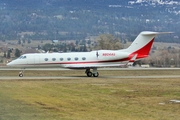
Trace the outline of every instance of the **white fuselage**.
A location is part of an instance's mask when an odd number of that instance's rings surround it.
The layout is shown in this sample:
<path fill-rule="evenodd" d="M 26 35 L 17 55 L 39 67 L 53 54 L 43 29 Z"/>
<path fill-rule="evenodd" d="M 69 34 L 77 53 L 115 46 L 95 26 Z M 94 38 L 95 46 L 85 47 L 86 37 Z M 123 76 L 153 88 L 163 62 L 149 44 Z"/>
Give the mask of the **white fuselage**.
<path fill-rule="evenodd" d="M 11 66 L 26 67 L 39 67 L 43 66 L 48 67 L 48 66 L 55 67 L 77 68 L 92 68 L 96 67 L 115 66 L 120 66 L 123 62 L 127 63 L 129 60 L 128 55 L 129 57 L 129 53 L 123 52 L 122 52 L 119 50 L 100 50 L 96 51 L 86 52 L 81 52 L 63 53 L 43 53 L 25 54 L 23 55 L 17 59 L 7 64 Z"/>

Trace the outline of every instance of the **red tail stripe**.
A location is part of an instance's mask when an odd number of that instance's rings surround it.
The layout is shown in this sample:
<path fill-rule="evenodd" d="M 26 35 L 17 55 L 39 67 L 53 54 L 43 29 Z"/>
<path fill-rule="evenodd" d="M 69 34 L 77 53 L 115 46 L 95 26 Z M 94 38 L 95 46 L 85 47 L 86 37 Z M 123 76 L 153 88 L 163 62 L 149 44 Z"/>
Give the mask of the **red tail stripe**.
<path fill-rule="evenodd" d="M 155 38 L 153 38 L 150 42 L 140 49 L 136 51 L 129 55 L 129 58 L 132 58 L 136 53 L 137 55 L 136 59 L 138 59 L 148 57 L 149 53 Z"/>

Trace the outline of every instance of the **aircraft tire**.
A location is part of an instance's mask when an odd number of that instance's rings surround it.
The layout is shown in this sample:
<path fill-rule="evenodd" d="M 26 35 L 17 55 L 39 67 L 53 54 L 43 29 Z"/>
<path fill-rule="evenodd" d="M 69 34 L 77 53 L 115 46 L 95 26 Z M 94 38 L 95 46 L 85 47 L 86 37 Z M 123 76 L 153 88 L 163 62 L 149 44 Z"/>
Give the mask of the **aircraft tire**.
<path fill-rule="evenodd" d="M 20 75 L 19 73 L 19 77 L 23 77 L 23 76 L 22 72 Z"/>
<path fill-rule="evenodd" d="M 87 72 L 87 76 L 90 77 L 92 77 L 93 73 L 92 75 L 92 72 Z"/>
<path fill-rule="evenodd" d="M 99 75 L 98 71 L 97 73 L 95 73 L 94 72 L 93 77 L 98 77 Z"/>

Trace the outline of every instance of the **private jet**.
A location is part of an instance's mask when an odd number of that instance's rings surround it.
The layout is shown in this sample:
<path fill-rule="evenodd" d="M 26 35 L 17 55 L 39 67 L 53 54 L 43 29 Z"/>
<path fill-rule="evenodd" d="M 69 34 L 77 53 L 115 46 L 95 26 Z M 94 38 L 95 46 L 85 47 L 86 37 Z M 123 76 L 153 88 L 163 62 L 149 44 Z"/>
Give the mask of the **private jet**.
<path fill-rule="evenodd" d="M 42 53 L 24 54 L 18 58 L 8 63 L 7 66 L 15 67 L 19 67 L 23 69 L 20 73 L 19 71 L 19 77 L 23 77 L 24 70 L 27 68 L 34 67 L 36 68 L 41 67 L 62 67 L 72 69 L 84 69 L 87 76 L 90 77 L 98 77 L 99 75 L 97 68 L 106 67 L 118 67 L 124 65 L 132 64 L 134 61 L 142 59 L 148 57 L 150 51 L 156 35 L 172 33 L 170 32 L 162 32 L 142 31 L 136 38 L 128 48 L 119 50 L 99 50 L 88 52 L 80 52 L 60 53 Z"/>

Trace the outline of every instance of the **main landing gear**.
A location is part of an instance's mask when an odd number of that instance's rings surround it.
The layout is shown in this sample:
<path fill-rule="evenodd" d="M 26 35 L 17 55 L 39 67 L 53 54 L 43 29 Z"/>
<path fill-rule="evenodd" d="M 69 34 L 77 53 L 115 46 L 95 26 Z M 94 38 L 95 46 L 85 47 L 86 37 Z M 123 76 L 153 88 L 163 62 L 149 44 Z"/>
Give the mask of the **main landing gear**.
<path fill-rule="evenodd" d="M 87 69 L 86 69 L 85 73 L 86 73 L 88 77 L 93 77 L 91 76 L 96 77 L 100 76 L 99 75 L 98 71 L 97 73 L 97 68 L 93 68 L 93 72 L 90 71 L 90 68 L 89 68 Z"/>

